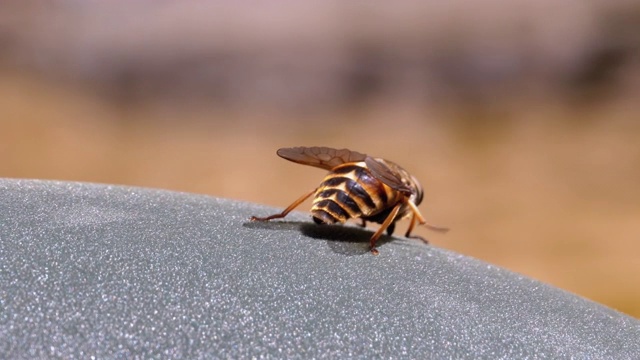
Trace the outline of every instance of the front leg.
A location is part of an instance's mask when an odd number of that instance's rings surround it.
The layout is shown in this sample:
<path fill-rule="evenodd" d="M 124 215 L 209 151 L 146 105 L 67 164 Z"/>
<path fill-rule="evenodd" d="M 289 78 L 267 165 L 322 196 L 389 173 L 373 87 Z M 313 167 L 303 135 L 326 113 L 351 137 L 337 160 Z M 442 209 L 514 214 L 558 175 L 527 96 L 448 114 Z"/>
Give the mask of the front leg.
<path fill-rule="evenodd" d="M 418 239 L 427 244 L 429 243 L 428 240 L 418 235 L 411 235 L 411 233 L 415 225 L 416 221 L 416 217 L 415 213 L 412 215 L 410 224 L 406 233 L 405 232 L 405 237 L 411 239 Z"/>
<path fill-rule="evenodd" d="M 424 226 L 433 231 L 444 233 L 448 232 L 449 228 L 432 225 L 427 223 L 420 213 L 415 204 L 410 201 L 405 201 L 410 207 L 412 211 L 413 215 L 412 219 L 412 223 L 407 233 L 407 237 L 410 237 L 408 235 L 413 228 L 414 222 L 416 217 L 420 225 Z"/>

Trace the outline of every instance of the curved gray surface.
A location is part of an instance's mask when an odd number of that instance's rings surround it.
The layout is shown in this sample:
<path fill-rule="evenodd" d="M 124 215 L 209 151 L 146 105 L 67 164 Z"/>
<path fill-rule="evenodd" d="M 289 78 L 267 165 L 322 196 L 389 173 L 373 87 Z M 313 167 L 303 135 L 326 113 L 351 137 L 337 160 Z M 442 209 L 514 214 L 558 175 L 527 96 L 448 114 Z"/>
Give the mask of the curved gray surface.
<path fill-rule="evenodd" d="M 174 192 L 92 184 L 0 179 L 0 353 L 7 358 L 60 357 L 68 358 L 109 357 L 232 357 L 265 356 L 278 358 L 343 357 L 448 358 L 548 358 L 637 359 L 640 353 L 640 322 L 608 308 L 494 266 L 452 252 L 399 238 L 386 238 L 377 257 L 368 254 L 367 241 L 371 232 L 350 227 L 322 227 L 312 224 L 304 214 L 295 214 L 286 222 L 248 223 L 248 216 L 269 214 L 275 209 L 239 202 Z"/>

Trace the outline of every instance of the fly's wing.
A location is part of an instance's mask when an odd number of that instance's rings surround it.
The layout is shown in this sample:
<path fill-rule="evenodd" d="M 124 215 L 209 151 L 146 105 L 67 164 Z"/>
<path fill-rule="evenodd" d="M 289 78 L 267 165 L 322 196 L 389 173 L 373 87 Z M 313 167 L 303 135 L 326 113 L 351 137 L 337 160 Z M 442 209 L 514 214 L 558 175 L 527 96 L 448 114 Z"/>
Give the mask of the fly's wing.
<path fill-rule="evenodd" d="M 401 177 L 392 169 L 386 164 L 382 161 L 375 159 L 371 157 L 367 156 L 365 160 L 367 167 L 373 176 L 385 184 L 393 189 L 409 195 L 412 193 L 412 189 L 403 183 Z"/>
<path fill-rule="evenodd" d="M 298 163 L 312 166 L 328 170 L 330 170 L 341 164 L 352 162 L 357 162 L 364 161 L 367 157 L 367 155 L 346 149 L 335 149 L 327 147 L 295 147 L 291 148 L 282 148 L 277 151 L 277 155 L 285 159 Z"/>

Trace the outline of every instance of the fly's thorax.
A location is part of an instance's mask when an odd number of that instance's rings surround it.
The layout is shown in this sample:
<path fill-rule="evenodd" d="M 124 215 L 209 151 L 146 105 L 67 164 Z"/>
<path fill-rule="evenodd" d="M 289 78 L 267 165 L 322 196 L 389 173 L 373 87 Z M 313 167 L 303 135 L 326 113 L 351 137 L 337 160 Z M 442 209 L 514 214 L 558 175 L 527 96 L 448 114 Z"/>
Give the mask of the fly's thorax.
<path fill-rule="evenodd" d="M 416 178 L 403 168 L 395 163 L 391 161 L 379 158 L 375 160 L 382 162 L 400 177 L 400 178 L 405 185 L 412 189 L 412 193 L 409 198 L 409 201 L 413 202 L 415 205 L 419 205 L 423 199 L 423 188 L 420 183 Z"/>
<path fill-rule="evenodd" d="M 410 179 L 411 187 L 414 191 L 411 196 L 409 200 L 413 202 L 415 205 L 419 205 L 422 202 L 424 193 L 421 185 L 415 177 L 410 175 Z"/>

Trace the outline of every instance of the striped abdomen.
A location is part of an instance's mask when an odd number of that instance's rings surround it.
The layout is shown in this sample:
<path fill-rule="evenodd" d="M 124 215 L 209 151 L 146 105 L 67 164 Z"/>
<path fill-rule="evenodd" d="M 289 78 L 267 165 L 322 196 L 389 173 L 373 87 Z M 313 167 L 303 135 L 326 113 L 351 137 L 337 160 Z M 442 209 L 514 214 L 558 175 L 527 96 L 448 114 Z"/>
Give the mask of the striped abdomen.
<path fill-rule="evenodd" d="M 316 191 L 311 212 L 315 222 L 321 224 L 343 223 L 350 218 L 360 218 L 381 223 L 376 215 L 388 211 L 402 199 L 402 194 L 379 181 L 368 171 L 364 162 L 347 163 L 334 168 L 325 178 Z"/>

